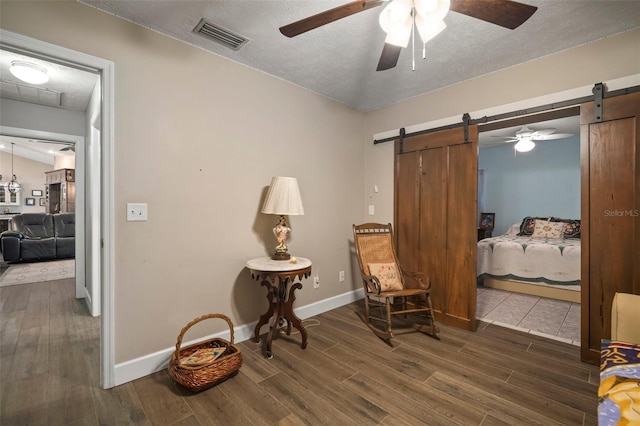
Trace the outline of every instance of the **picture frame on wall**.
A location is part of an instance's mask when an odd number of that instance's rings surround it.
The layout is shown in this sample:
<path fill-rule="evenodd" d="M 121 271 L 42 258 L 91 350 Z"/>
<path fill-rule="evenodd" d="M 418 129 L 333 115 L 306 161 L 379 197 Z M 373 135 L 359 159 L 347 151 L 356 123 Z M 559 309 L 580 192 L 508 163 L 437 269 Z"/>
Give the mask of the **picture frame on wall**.
<path fill-rule="evenodd" d="M 493 230 L 495 225 L 495 213 L 481 213 L 480 215 L 480 219 L 479 228 L 482 229 Z"/>
<path fill-rule="evenodd" d="M 25 200 L 25 204 L 28 206 L 35 206 L 35 198 L 26 198 Z"/>
<path fill-rule="evenodd" d="M 46 198 L 40 198 L 39 201 L 39 205 L 42 206 L 46 206 Z"/>
<path fill-rule="evenodd" d="M 32 196 L 35 197 L 42 197 L 43 195 L 43 191 L 41 190 L 32 190 Z"/>

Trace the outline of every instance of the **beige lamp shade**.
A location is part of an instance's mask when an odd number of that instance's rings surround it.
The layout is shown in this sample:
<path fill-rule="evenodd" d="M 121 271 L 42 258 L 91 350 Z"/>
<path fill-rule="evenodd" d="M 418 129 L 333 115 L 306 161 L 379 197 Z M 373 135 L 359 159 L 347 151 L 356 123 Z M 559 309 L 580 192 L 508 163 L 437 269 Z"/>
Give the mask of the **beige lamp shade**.
<path fill-rule="evenodd" d="M 290 177 L 273 177 L 261 212 L 266 214 L 289 215 L 304 215 L 304 211 L 298 185 L 296 178 Z"/>

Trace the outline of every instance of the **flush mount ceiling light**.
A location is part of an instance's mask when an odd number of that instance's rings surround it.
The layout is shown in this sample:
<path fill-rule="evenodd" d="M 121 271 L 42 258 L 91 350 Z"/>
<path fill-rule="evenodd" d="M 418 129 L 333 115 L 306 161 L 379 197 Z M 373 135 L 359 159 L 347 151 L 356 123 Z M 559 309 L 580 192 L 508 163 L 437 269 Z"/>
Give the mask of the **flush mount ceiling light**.
<path fill-rule="evenodd" d="M 25 82 L 32 84 L 41 84 L 46 83 L 49 79 L 46 69 L 35 64 L 23 61 L 12 61 L 11 63 L 10 72 L 17 78 Z"/>

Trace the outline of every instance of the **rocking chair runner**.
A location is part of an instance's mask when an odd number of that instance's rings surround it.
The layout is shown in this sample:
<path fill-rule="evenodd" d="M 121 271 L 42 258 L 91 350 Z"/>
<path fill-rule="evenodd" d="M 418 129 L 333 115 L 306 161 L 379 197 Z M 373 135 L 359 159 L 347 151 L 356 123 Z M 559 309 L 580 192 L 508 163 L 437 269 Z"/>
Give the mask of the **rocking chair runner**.
<path fill-rule="evenodd" d="M 397 258 L 393 244 L 393 236 L 391 224 L 368 223 L 360 225 L 353 225 L 354 240 L 356 252 L 362 276 L 365 299 L 365 312 L 356 309 L 356 313 L 369 328 L 380 338 L 388 341 L 393 337 L 391 324 L 393 315 L 402 315 L 403 319 L 410 323 L 414 329 L 428 334 L 436 338 L 439 330 L 435 322 L 430 295 L 430 278 L 422 272 L 409 272 L 402 269 Z M 410 321 L 406 314 L 419 314 L 410 316 L 421 318 L 420 322 Z"/>

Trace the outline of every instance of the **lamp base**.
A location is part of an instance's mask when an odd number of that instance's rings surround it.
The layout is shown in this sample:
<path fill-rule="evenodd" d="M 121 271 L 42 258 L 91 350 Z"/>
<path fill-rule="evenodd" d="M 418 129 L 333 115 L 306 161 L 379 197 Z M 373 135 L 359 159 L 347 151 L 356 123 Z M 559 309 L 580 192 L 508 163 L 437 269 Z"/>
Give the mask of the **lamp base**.
<path fill-rule="evenodd" d="M 290 255 L 288 252 L 275 252 L 271 257 L 272 260 L 289 260 L 291 256 Z"/>
<path fill-rule="evenodd" d="M 289 255 L 287 246 L 286 245 L 286 241 L 288 237 L 291 230 L 286 224 L 286 220 L 284 215 L 280 215 L 278 221 L 277 225 L 273 228 L 273 232 L 278 241 L 278 245 L 275 248 L 274 254 L 271 257 L 272 260 L 289 260 L 291 256 Z"/>

